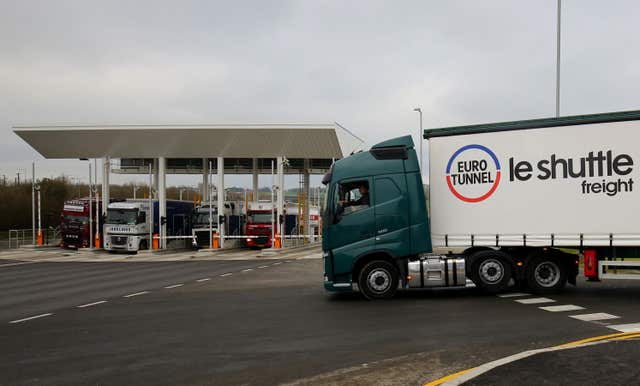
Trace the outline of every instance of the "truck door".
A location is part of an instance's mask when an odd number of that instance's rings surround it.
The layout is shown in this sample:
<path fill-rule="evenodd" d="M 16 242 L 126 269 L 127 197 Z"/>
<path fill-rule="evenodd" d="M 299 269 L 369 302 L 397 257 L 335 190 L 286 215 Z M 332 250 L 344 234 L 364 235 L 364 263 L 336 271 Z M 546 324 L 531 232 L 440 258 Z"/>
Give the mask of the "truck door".
<path fill-rule="evenodd" d="M 396 175 L 379 176 L 374 178 L 375 206 L 374 204 L 376 226 L 375 235 L 375 241 L 376 249 L 382 249 L 387 251 L 393 256 L 401 257 L 410 254 L 411 246 L 409 223 L 409 205 L 406 193 L 406 183 L 404 174 L 394 174 Z"/>
<path fill-rule="evenodd" d="M 332 251 L 334 259 L 334 272 L 337 276 L 343 274 L 351 274 L 354 261 L 360 254 L 371 250 L 375 244 L 374 238 L 375 222 L 374 210 L 371 204 L 371 197 L 369 190 L 371 179 L 358 178 L 340 181 L 334 188 L 332 201 L 333 209 L 332 224 L 326 228 L 330 233 L 328 239 L 332 241 L 329 247 Z"/>

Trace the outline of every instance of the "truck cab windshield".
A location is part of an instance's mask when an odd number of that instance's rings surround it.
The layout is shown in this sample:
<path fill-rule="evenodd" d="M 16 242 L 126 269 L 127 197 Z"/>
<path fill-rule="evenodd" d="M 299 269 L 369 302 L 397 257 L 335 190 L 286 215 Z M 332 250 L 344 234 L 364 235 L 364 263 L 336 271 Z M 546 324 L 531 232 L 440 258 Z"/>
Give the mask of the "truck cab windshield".
<path fill-rule="evenodd" d="M 257 224 L 271 224 L 272 220 L 272 215 L 269 213 L 257 213 L 256 212 L 248 214 L 247 218 L 247 222 Z"/>
<path fill-rule="evenodd" d="M 138 209 L 108 209 L 106 223 L 111 224 L 120 224 L 135 225 L 137 222 L 138 215 L 137 217 Z"/>

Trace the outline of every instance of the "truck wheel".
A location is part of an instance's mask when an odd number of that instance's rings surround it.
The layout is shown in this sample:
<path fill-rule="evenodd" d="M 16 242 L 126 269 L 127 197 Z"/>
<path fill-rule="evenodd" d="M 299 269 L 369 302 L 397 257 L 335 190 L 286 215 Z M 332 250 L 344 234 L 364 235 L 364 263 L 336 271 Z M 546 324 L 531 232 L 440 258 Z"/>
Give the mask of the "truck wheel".
<path fill-rule="evenodd" d="M 148 248 L 147 241 L 145 240 L 141 240 L 139 246 L 139 250 L 147 250 Z"/>
<path fill-rule="evenodd" d="M 533 291 L 539 293 L 552 293 L 560 291 L 566 285 L 567 277 L 567 272 L 565 266 L 556 258 L 552 256 L 542 255 L 538 255 L 533 258 L 527 267 L 526 274 L 527 286 Z"/>
<path fill-rule="evenodd" d="M 398 286 L 399 279 L 399 275 L 395 266 L 388 262 L 380 260 L 376 260 L 366 264 L 359 274 L 358 282 L 361 293 L 365 298 L 370 300 L 383 299 L 388 299 L 394 296 Z"/>
<path fill-rule="evenodd" d="M 482 290 L 489 293 L 496 293 L 506 289 L 512 277 L 512 268 L 509 256 L 503 252 L 490 250 L 476 252 L 472 256 L 472 263 L 470 275 L 473 282 Z"/>

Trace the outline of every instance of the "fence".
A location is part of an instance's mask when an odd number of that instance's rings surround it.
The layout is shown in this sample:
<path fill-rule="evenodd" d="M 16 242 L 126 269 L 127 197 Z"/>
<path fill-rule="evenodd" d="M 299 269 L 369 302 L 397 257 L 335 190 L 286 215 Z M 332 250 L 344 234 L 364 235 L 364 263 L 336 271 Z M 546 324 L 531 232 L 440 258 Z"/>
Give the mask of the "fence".
<path fill-rule="evenodd" d="M 5 249 L 18 248 L 24 245 L 33 245 L 33 238 L 32 229 L 13 229 L 8 231 L 8 238 L 0 240 L 0 249 Z M 60 233 L 59 226 L 55 228 L 43 229 L 43 237 L 44 245 L 58 245 L 60 242 Z"/>

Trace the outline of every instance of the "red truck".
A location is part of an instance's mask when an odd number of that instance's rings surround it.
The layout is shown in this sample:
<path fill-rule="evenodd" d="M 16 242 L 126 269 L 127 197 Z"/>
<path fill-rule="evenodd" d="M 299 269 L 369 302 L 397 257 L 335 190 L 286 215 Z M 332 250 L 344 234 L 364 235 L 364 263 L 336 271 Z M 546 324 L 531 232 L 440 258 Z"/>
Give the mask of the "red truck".
<path fill-rule="evenodd" d="M 276 218 L 276 215 L 274 207 L 270 202 L 249 202 L 247 210 L 247 215 L 245 229 L 246 241 L 246 246 L 252 248 L 270 248 L 272 245 L 272 225 Z"/>
<path fill-rule="evenodd" d="M 99 216 L 98 222 L 96 219 L 96 200 L 87 198 L 65 201 L 60 219 L 61 241 L 61 247 L 70 249 L 85 248 L 90 246 L 90 237 L 94 237 L 97 230 L 102 228 L 103 222 L 101 201 L 97 201 Z M 91 216 L 93 223 L 93 232 L 90 236 L 89 216 Z"/>

